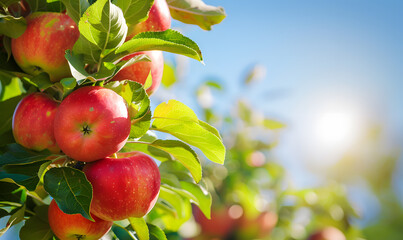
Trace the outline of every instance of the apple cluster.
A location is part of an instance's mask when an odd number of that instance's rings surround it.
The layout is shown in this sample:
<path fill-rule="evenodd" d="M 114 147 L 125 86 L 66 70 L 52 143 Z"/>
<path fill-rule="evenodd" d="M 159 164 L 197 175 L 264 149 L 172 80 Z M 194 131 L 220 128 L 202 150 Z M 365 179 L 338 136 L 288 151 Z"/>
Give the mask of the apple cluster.
<path fill-rule="evenodd" d="M 65 13 L 47 12 L 34 12 L 26 17 L 27 27 L 24 33 L 18 38 L 12 39 L 11 46 L 14 59 L 20 68 L 25 72 L 34 76 L 44 72 L 48 74 L 51 81 L 56 82 L 67 77 L 72 77 L 68 63 L 65 58 L 65 51 L 73 48 L 80 35 L 80 33 L 76 23 Z M 144 85 L 150 73 L 153 81 L 150 86 L 146 89 L 149 96 L 156 91 L 161 82 L 164 64 L 162 51 L 155 50 L 136 52 L 125 57 L 121 60 L 128 60 L 138 55 L 145 54 L 151 59 L 151 62 L 138 62 L 124 68 L 111 80 L 114 81 L 120 81 L 125 80 L 134 81 Z M 164 31 L 170 28 L 171 24 L 171 18 L 168 6 L 165 0 L 155 0 L 153 5 L 150 10 L 148 19 L 135 25 L 129 26 L 127 41 L 139 33 L 149 31 Z"/>
<path fill-rule="evenodd" d="M 113 222 L 133 217 L 140 218 L 147 214 L 154 206 L 158 198 L 161 178 L 158 167 L 152 158 L 140 152 L 133 152 L 121 158 L 112 157 L 125 145 L 131 131 L 131 121 L 125 100 L 113 90 L 99 86 L 84 86 L 75 90 L 60 102 L 45 93 L 39 92 L 32 93 L 23 98 L 15 109 L 12 122 L 12 128 L 15 141 L 26 148 L 38 151 L 47 150 L 56 154 L 64 153 L 70 159 L 81 162 L 85 165 L 82 170 L 91 184 L 93 191 L 90 213 L 95 221 L 91 221 L 78 214 L 65 214 L 52 199 L 48 213 L 49 223 L 55 235 L 60 239 L 99 239 L 109 231 Z M 71 75 L 69 67 L 64 55 L 67 49 L 72 49 L 80 35 L 77 24 L 65 13 L 36 12 L 26 17 L 28 29 L 19 37 L 12 40 L 12 54 L 17 64 L 27 73 L 35 76 L 45 71 L 53 83 Z M 147 92 L 150 96 L 158 87 L 162 78 L 163 64 L 162 51 L 139 52 L 127 56 L 122 60 L 127 60 L 139 54 L 147 54 L 152 62 L 138 62 L 123 69 L 112 80 L 132 80 L 144 85 L 150 72 L 153 80 Z M 150 11 L 148 20 L 129 27 L 131 36 L 143 31 L 164 31 L 170 27 L 171 22 L 168 6 L 165 0 L 156 0 Z"/>

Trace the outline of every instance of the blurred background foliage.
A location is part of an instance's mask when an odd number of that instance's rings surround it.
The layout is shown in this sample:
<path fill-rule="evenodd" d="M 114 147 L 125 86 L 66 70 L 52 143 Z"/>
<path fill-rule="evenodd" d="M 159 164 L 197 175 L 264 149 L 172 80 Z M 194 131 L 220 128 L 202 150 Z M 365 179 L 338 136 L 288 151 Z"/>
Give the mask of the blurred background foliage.
<path fill-rule="evenodd" d="M 209 77 L 196 88 L 193 96 L 197 102 L 199 117 L 216 127 L 220 132 L 227 147 L 227 157 L 224 166 L 218 166 L 204 161 L 203 178 L 213 200 L 211 219 L 207 219 L 196 206 L 192 206 L 194 215 L 179 230 L 179 234 L 168 235 L 173 239 L 191 239 L 195 240 L 212 239 L 324 239 L 329 240 L 360 239 L 402 239 L 403 235 L 402 208 L 393 185 L 400 152 L 399 143 L 389 144 L 383 141 L 383 125 L 378 122 L 371 123 L 363 132 L 342 154 L 340 158 L 324 166 L 315 166 L 315 162 L 308 163 L 309 174 L 316 175 L 317 182 L 311 186 L 302 188 L 293 182 L 287 164 L 274 152 L 281 143 L 281 138 L 288 126 L 286 121 L 268 116 L 239 95 L 238 99 L 230 107 L 229 111 L 221 111 L 217 106 L 216 102 L 226 98 L 226 87 L 219 78 Z M 376 215 L 376 219 L 368 222 L 362 220 L 363 211 L 371 211 L 365 204 L 360 206 L 360 201 L 353 201 L 358 198 L 350 195 L 358 188 L 365 188 L 380 207 L 380 212 Z M 180 91 L 174 90 L 183 88 L 177 62 L 166 64 L 163 85 L 180 96 Z M 265 68 L 260 65 L 254 65 L 246 70 L 240 85 L 240 89 L 259 84 L 259 80 L 265 77 Z M 358 190 L 359 200 L 367 196 Z M 156 96 L 163 100 L 165 96 L 163 91 Z"/>

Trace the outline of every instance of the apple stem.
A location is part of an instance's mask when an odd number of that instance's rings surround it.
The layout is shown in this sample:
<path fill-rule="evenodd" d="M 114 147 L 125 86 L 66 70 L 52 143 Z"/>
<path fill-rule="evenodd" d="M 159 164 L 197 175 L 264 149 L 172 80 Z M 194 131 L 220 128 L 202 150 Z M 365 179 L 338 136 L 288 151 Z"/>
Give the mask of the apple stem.
<path fill-rule="evenodd" d="M 87 125 L 83 126 L 83 127 L 82 131 L 84 135 L 89 135 L 92 131 L 88 125 Z"/>
<path fill-rule="evenodd" d="M 77 239 L 78 240 L 86 238 L 85 237 L 85 235 L 80 235 L 76 234 L 75 236 Z"/>

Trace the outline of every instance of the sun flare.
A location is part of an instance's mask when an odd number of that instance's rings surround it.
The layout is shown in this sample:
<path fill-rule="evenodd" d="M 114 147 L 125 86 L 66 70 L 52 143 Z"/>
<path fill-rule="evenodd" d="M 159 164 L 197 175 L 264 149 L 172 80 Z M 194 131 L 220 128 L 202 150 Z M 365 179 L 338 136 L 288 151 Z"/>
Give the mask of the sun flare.
<path fill-rule="evenodd" d="M 353 146 L 358 140 L 361 135 L 362 128 L 363 126 L 360 111 L 361 110 L 351 103 L 331 102 L 333 103 L 323 102 L 315 111 L 311 123 L 312 123 L 310 144 L 312 149 L 313 157 L 316 163 L 323 166 L 330 166 L 341 158 L 343 154 Z"/>

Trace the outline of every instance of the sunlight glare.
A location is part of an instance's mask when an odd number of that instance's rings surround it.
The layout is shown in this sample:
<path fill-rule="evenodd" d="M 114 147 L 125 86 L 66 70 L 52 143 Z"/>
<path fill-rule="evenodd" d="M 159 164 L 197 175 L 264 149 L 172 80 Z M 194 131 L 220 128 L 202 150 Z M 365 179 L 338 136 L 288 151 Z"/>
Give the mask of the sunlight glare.
<path fill-rule="evenodd" d="M 352 104 L 326 104 L 322 105 L 322 108 L 318 109 L 313 120 L 312 143 L 315 149 L 315 154 L 321 166 L 329 166 L 339 160 L 342 155 L 357 142 L 361 134 L 362 126 L 362 120 L 358 109 L 355 109 Z M 322 160 L 326 159 L 326 161 Z"/>

